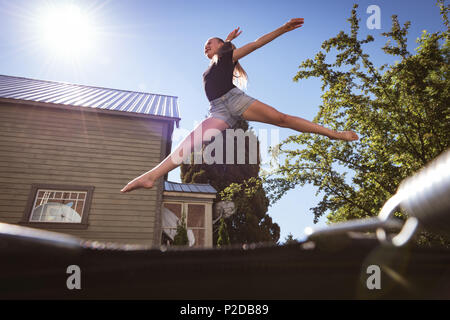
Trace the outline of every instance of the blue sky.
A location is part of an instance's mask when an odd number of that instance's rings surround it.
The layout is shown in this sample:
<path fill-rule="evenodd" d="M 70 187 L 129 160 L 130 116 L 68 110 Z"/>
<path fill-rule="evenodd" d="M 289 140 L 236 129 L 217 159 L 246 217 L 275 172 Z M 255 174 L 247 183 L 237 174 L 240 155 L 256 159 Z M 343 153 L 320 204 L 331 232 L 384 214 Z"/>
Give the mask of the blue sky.
<path fill-rule="evenodd" d="M 60 0 L 0 0 L 0 74 L 162 94 L 178 96 L 181 115 L 180 127 L 189 131 L 208 114 L 208 101 L 203 91 L 202 74 L 209 64 L 203 53 L 204 42 L 211 36 L 224 37 L 237 26 L 244 32 L 233 42 L 238 48 L 277 28 L 293 17 L 302 17 L 306 20 L 303 27 L 283 35 L 240 61 L 250 77 L 247 94 L 283 112 L 311 120 L 316 114 L 321 101 L 320 80 L 313 79 L 296 83 L 292 81 L 301 62 L 308 58 L 313 58 L 320 48 L 321 43 L 343 30 L 349 31 L 348 19 L 353 3 L 359 3 L 358 14 L 361 19 L 361 35 L 372 34 L 376 40 L 365 48 L 377 66 L 394 60 L 380 52 L 385 40 L 380 33 L 390 30 L 392 14 L 397 14 L 401 24 L 408 20 L 412 22 L 409 33 L 409 45 L 411 50 L 416 47 L 415 40 L 424 29 L 433 32 L 442 28 L 439 10 L 434 1 L 412 0 L 355 1 L 341 0 L 314 1 L 254 0 L 209 1 L 153 0 L 70 1 Z M 65 58 L 57 52 L 55 43 L 44 42 L 41 26 L 44 22 L 42 13 L 46 6 L 75 3 L 83 13 L 88 11 L 92 27 L 89 32 L 90 46 L 84 51 Z M 281 227 L 281 242 L 291 232 L 296 239 L 302 237 L 304 228 L 313 225 L 313 214 L 309 209 L 319 201 L 312 186 L 303 186 L 291 191 L 281 200 L 269 208 L 269 214 Z M 366 26 L 366 20 L 371 15 L 365 12 L 369 5 L 378 5 L 381 11 L 381 29 L 369 30 Z M 271 130 L 276 127 L 251 121 L 251 126 L 257 131 L 261 129 Z M 295 132 L 285 128 L 278 131 L 281 140 Z M 169 180 L 179 181 L 179 169 L 169 173 Z M 319 226 L 325 225 L 326 217 L 319 221 Z"/>

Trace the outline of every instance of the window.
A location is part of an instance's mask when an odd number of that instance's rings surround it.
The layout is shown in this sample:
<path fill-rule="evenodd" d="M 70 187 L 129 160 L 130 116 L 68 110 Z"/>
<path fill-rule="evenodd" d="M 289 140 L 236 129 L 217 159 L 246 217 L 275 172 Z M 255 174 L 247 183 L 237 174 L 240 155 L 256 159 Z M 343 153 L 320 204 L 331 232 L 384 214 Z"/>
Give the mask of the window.
<path fill-rule="evenodd" d="M 188 209 L 187 220 L 187 228 L 193 232 L 195 241 L 194 246 L 199 246 L 203 247 L 205 244 L 205 206 L 197 204 L 187 204 Z"/>
<path fill-rule="evenodd" d="M 26 211 L 25 211 L 22 223 L 38 226 L 64 227 L 68 228 L 75 227 L 87 227 L 87 215 L 88 217 L 94 187 L 90 186 L 71 186 L 34 184 L 32 186 Z"/>
<path fill-rule="evenodd" d="M 206 226 L 205 219 L 206 219 L 205 212 L 205 204 L 179 203 L 171 203 L 165 202 L 163 206 L 162 219 L 162 227 L 163 235 L 161 238 L 163 244 L 171 243 L 176 233 L 177 224 L 181 219 L 182 214 L 184 211 L 186 218 L 187 230 L 188 232 L 189 246 L 200 247 L 205 247 L 205 241 Z"/>

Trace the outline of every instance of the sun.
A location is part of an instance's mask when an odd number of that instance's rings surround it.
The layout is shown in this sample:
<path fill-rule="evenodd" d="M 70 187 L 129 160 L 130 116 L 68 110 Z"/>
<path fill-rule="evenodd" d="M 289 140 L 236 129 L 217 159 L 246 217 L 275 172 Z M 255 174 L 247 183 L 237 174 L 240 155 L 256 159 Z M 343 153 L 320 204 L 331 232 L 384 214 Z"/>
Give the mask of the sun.
<path fill-rule="evenodd" d="M 89 13 L 82 10 L 77 6 L 73 4 L 66 4 L 58 6 L 54 5 L 46 8 L 41 13 L 39 19 L 41 41 L 51 50 L 54 55 L 66 57 L 78 57 L 88 53 L 92 47 L 93 26 L 90 17 Z"/>

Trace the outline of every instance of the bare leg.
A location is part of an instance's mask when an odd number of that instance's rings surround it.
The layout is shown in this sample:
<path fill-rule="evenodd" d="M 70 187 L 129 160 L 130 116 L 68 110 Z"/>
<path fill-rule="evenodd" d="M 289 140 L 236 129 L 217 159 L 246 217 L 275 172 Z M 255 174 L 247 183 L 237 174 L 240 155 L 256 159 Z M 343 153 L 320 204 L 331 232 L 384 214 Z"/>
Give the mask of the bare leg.
<path fill-rule="evenodd" d="M 251 104 L 249 108 L 242 114 L 243 118 L 250 121 L 257 121 L 272 124 L 281 127 L 286 127 L 298 131 L 303 132 L 320 134 L 328 137 L 331 139 L 337 139 L 349 141 L 357 140 L 358 138 L 357 134 L 352 131 L 344 131 L 340 132 L 329 129 L 322 126 L 299 117 L 289 115 L 279 112 L 274 108 L 257 100 Z"/>
<path fill-rule="evenodd" d="M 201 122 L 174 150 L 170 155 L 165 158 L 162 162 L 152 169 L 131 181 L 120 191 L 123 193 L 128 192 L 140 188 L 152 188 L 156 180 L 167 173 L 180 165 L 185 157 L 190 155 L 195 148 L 204 141 L 210 138 L 207 131 L 210 129 L 215 129 L 222 131 L 230 127 L 225 121 L 210 117 Z M 183 150 L 189 150 L 188 154 L 183 154 Z M 201 137 L 201 141 L 198 139 L 194 139 L 194 137 Z"/>

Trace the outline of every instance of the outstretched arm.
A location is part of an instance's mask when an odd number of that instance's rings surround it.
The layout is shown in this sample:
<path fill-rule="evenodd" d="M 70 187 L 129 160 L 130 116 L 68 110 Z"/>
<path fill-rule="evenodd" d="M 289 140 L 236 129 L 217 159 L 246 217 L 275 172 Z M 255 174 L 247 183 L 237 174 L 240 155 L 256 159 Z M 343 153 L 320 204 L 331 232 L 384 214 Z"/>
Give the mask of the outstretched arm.
<path fill-rule="evenodd" d="M 283 34 L 298 28 L 302 26 L 304 22 L 304 18 L 294 18 L 289 21 L 282 26 L 273 31 L 269 33 L 264 35 L 256 40 L 245 45 L 240 48 L 237 48 L 233 53 L 233 60 L 236 61 L 252 52 L 273 40 Z M 230 36 L 226 39 L 230 42 L 233 38 L 229 40 Z M 237 29 L 230 34 L 231 36 Z M 239 32 L 236 36 L 240 34 Z"/>

